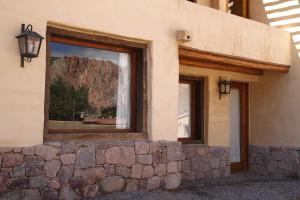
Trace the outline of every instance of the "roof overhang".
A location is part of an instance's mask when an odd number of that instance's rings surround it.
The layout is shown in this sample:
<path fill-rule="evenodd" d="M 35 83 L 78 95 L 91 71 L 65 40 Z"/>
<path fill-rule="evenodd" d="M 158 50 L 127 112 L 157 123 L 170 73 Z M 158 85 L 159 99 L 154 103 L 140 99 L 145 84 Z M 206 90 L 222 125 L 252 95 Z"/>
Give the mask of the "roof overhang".
<path fill-rule="evenodd" d="M 281 73 L 285 73 L 289 72 L 289 65 L 285 65 L 274 63 L 265 62 L 261 61 L 238 57 L 209 52 L 195 49 L 188 47 L 179 46 L 179 63 L 182 65 L 192 66 L 194 67 L 207 68 L 221 70 L 236 72 L 262 76 L 264 71 L 272 71 Z"/>

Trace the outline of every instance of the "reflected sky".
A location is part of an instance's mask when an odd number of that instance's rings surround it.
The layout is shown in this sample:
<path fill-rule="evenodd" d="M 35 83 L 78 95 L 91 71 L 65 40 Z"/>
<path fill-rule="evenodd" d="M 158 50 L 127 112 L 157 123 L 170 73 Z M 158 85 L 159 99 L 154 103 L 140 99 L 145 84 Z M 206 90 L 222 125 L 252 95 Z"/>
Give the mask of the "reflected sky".
<path fill-rule="evenodd" d="M 59 57 L 70 56 L 85 57 L 93 59 L 102 60 L 109 60 L 118 65 L 120 53 L 104 50 L 93 48 L 79 46 L 66 44 L 58 43 L 54 42 L 50 42 L 51 52 L 51 57 Z"/>

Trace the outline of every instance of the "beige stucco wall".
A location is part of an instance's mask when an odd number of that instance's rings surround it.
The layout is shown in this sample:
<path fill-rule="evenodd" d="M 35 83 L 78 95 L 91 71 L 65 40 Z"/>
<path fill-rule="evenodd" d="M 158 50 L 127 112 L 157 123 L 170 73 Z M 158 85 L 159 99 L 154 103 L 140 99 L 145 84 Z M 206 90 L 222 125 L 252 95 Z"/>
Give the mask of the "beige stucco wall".
<path fill-rule="evenodd" d="M 249 3 L 249 18 L 256 21 L 266 24 L 268 24 L 268 20 L 264 9 L 263 2 L 262 0 L 250 0 Z"/>
<path fill-rule="evenodd" d="M 300 65 L 300 60 L 298 56 L 298 51 L 294 48 L 294 44 L 292 42 L 291 45 L 292 52 L 291 53 L 291 66 L 289 74 L 266 73 L 258 82 L 251 84 L 250 103 L 251 108 L 250 119 L 251 123 L 250 130 L 250 144 L 278 146 L 300 146 L 300 108 L 298 105 L 300 101 L 300 87 L 299 89 L 300 81 L 299 77 L 300 71 L 299 67 Z M 257 4 L 253 3 L 251 7 L 252 9 L 254 19 L 263 23 L 268 23 L 263 6 L 261 2 L 257 2 Z"/>
<path fill-rule="evenodd" d="M 251 144 L 261 145 L 282 146 L 300 146 L 300 108 L 299 104 L 300 100 L 300 77 L 299 79 L 300 71 L 300 60 L 298 56 L 298 52 L 293 47 L 292 56 L 292 65 L 288 74 L 265 73 L 264 77 L 259 81 L 250 85 L 251 87 L 251 98 L 250 103 L 251 107 L 250 122 L 251 120 L 250 139 Z"/>
<path fill-rule="evenodd" d="M 229 96 L 225 96 L 219 99 L 219 95 L 218 84 L 220 76 L 224 76 L 232 81 L 243 82 L 248 83 L 257 81 L 259 78 L 258 76 L 242 74 L 242 73 L 229 72 L 225 71 L 208 69 L 199 68 L 186 66 L 180 66 L 180 74 L 187 75 L 195 76 L 204 77 L 206 81 L 205 82 L 206 90 L 204 95 L 205 97 L 205 104 L 207 107 L 205 114 L 205 126 L 206 136 L 205 140 L 207 144 L 214 146 L 229 146 Z"/>
<path fill-rule="evenodd" d="M 15 1 L 0 0 L 0 38 L 1 42 L 0 59 L 0 146 L 25 146 L 43 143 L 44 98 L 46 54 L 45 42 L 43 43 L 39 57 L 35 59 L 30 63 L 25 63 L 25 68 L 20 68 L 20 60 L 17 41 L 14 37 L 19 33 L 21 23 L 31 23 L 36 31 L 45 36 L 47 24 L 52 23 L 93 31 L 98 34 L 111 34 L 117 37 L 126 37 L 138 41 L 146 41 L 149 46 L 149 86 L 149 133 L 152 140 L 177 140 L 177 108 L 179 67 L 178 60 L 177 43 L 175 39 L 175 30 L 184 29 L 190 31 L 194 39 L 186 45 L 194 48 L 265 61 L 286 64 L 290 63 L 289 44 L 289 35 L 282 31 L 245 19 L 234 16 L 206 7 L 182 0 L 83 0 L 49 0 L 41 1 L 37 0 Z M 214 136 L 210 138 L 211 143 L 225 144 L 227 140 L 221 141 Z"/>

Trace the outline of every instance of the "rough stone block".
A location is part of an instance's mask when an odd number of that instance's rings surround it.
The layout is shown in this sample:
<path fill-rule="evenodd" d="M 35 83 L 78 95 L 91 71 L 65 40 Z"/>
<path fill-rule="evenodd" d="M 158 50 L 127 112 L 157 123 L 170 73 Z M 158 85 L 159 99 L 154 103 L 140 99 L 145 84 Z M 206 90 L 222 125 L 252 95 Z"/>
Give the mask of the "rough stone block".
<path fill-rule="evenodd" d="M 65 185 L 67 186 L 62 187 L 59 192 L 59 199 L 64 200 L 75 200 L 80 199 L 80 196 L 73 190 L 72 189 L 69 185 Z"/>
<path fill-rule="evenodd" d="M 178 172 L 178 168 L 176 167 L 178 167 L 178 163 L 176 162 L 170 162 L 168 163 L 167 164 L 167 172 L 170 173 L 177 173 Z"/>
<path fill-rule="evenodd" d="M 104 168 L 107 175 L 114 175 L 115 173 L 115 167 L 116 166 L 107 164 L 103 166 L 105 167 Z"/>
<path fill-rule="evenodd" d="M 11 176 L 16 177 L 25 176 L 25 164 L 24 164 L 17 166 L 13 168 L 13 174 L 12 172 L 13 175 Z"/>
<path fill-rule="evenodd" d="M 161 153 L 162 152 L 156 152 L 152 154 L 152 161 L 154 166 L 158 165 L 158 164 L 162 163 L 161 156 L 162 158 Z"/>
<path fill-rule="evenodd" d="M 59 153 L 62 154 L 71 154 L 75 152 L 75 144 L 73 143 L 66 143 L 61 145 Z"/>
<path fill-rule="evenodd" d="M 220 167 L 220 159 L 218 158 L 214 158 L 210 160 L 210 164 L 211 168 L 216 169 Z"/>
<path fill-rule="evenodd" d="M 106 173 L 105 168 L 101 167 L 97 168 L 90 168 L 85 170 L 82 174 L 82 175 L 87 183 L 90 185 L 95 184 L 98 180 L 102 180 L 106 175 Z"/>
<path fill-rule="evenodd" d="M 45 172 L 47 177 L 49 177 L 54 178 L 57 174 L 59 171 L 61 166 L 61 162 L 58 160 L 48 160 L 50 161 L 46 161 L 45 164 Z"/>
<path fill-rule="evenodd" d="M 126 147 L 120 146 L 122 147 L 112 147 L 108 149 L 107 150 L 105 154 L 105 159 L 108 164 L 115 164 L 124 165 L 128 167 L 131 167 L 135 162 L 135 156 L 134 149 L 131 147 Z"/>
<path fill-rule="evenodd" d="M 40 145 L 35 147 L 35 153 L 38 157 L 39 156 L 45 160 L 51 160 L 56 159 L 57 151 L 58 150 L 54 148 L 49 146 Z"/>
<path fill-rule="evenodd" d="M 28 189 L 24 191 L 24 198 L 23 196 L 22 200 L 41 200 L 41 196 L 39 190 L 37 189 Z"/>
<path fill-rule="evenodd" d="M 149 178 L 153 176 L 154 172 L 152 166 L 146 166 L 143 168 L 142 177 L 143 178 Z"/>
<path fill-rule="evenodd" d="M 158 176 L 164 176 L 166 173 L 166 164 L 161 164 L 157 165 L 154 169 L 154 174 Z"/>
<path fill-rule="evenodd" d="M 116 174 L 120 176 L 122 176 L 126 178 L 128 178 L 130 176 L 131 172 L 132 171 L 128 168 L 124 166 L 116 166 Z"/>
<path fill-rule="evenodd" d="M 147 165 L 151 165 L 152 163 L 152 155 L 137 155 L 136 158 L 136 162 L 142 164 Z"/>
<path fill-rule="evenodd" d="M 150 144 L 149 153 L 153 153 L 161 151 L 160 150 L 160 143 L 156 141 L 152 141 Z"/>
<path fill-rule="evenodd" d="M 105 164 L 106 160 L 105 162 L 105 149 L 96 149 L 96 164 L 100 165 Z"/>
<path fill-rule="evenodd" d="M 171 174 L 167 175 L 167 176 L 165 180 L 165 189 L 169 190 L 178 188 L 180 184 L 181 180 L 181 175 L 178 173 L 173 173 L 175 174 Z"/>
<path fill-rule="evenodd" d="M 191 172 L 191 167 L 190 160 L 185 160 L 181 162 L 181 168 L 182 172 L 186 173 L 187 174 Z"/>
<path fill-rule="evenodd" d="M 60 159 L 63 165 L 73 165 L 75 162 L 75 154 L 62 154 L 60 157 Z"/>
<path fill-rule="evenodd" d="M 193 145 L 183 145 L 182 147 L 182 151 L 183 151 L 187 159 L 189 159 L 196 156 L 197 154 L 197 146 Z"/>
<path fill-rule="evenodd" d="M 33 156 L 35 153 L 35 151 L 34 147 L 27 147 L 23 148 L 23 151 L 22 151 L 25 156 Z"/>
<path fill-rule="evenodd" d="M 220 170 L 218 169 L 213 169 L 212 172 L 212 177 L 215 178 L 220 177 Z"/>
<path fill-rule="evenodd" d="M 209 150 L 208 146 L 204 145 L 199 145 L 197 149 L 197 154 L 199 155 L 203 155 L 209 153 Z"/>
<path fill-rule="evenodd" d="M 40 187 L 42 188 L 47 186 L 47 182 L 46 178 L 41 176 L 36 176 L 38 177 L 30 177 L 29 182 L 29 187 L 32 188 L 40 188 Z"/>
<path fill-rule="evenodd" d="M 167 147 L 167 158 L 169 162 L 172 161 L 179 161 L 184 160 L 185 157 L 182 151 L 182 148 L 178 146 L 169 146 L 171 147 Z"/>
<path fill-rule="evenodd" d="M 138 154 L 147 154 L 149 151 L 149 143 L 148 143 L 144 141 L 137 141 L 135 144 L 135 153 Z"/>
<path fill-rule="evenodd" d="M 0 193 L 1 193 L 7 190 L 8 187 L 10 182 L 10 177 L 8 173 L 4 172 L 0 172 Z"/>
<path fill-rule="evenodd" d="M 6 153 L 14 151 L 13 150 L 13 148 L 11 147 L 0 147 L 0 153 Z"/>
<path fill-rule="evenodd" d="M 95 148 L 91 147 L 85 147 L 77 150 L 76 154 L 76 158 L 75 167 L 80 169 L 83 168 L 94 167 L 96 165 L 95 158 Z"/>
<path fill-rule="evenodd" d="M 130 176 L 131 178 L 140 179 L 142 174 L 143 166 L 139 164 L 136 164 L 132 166 L 131 174 Z"/>
<path fill-rule="evenodd" d="M 106 193 L 119 192 L 123 190 L 125 186 L 125 179 L 121 177 L 115 176 L 109 176 L 111 177 L 106 177 L 106 178 L 102 180 L 101 185 L 101 189 L 103 193 Z"/>
<path fill-rule="evenodd" d="M 50 179 L 48 182 L 48 187 L 52 189 L 58 190 L 60 188 L 60 184 L 58 180 L 54 179 Z"/>
<path fill-rule="evenodd" d="M 98 193 L 99 189 L 98 185 L 89 185 L 91 186 L 87 186 L 82 189 L 82 195 L 85 197 L 93 198 L 96 197 L 97 193 Z"/>
<path fill-rule="evenodd" d="M 14 167 L 20 165 L 24 162 L 24 156 L 22 154 L 16 153 L 10 153 L 8 154 L 4 154 L 2 160 L 2 168 Z"/>
<path fill-rule="evenodd" d="M 39 157 L 35 156 L 29 156 L 25 157 L 25 172 L 26 176 L 38 176 L 43 174 L 44 172 L 44 160 Z"/>
<path fill-rule="evenodd" d="M 77 191 L 75 190 L 80 189 L 86 186 L 87 184 L 84 179 L 85 178 L 78 176 L 74 176 L 76 177 L 71 177 L 70 180 L 70 186 L 73 190 Z"/>
<path fill-rule="evenodd" d="M 137 191 L 138 187 L 138 180 L 134 179 L 127 179 L 126 182 L 126 187 L 125 191 L 128 192 L 133 192 Z"/>
<path fill-rule="evenodd" d="M 151 190 L 159 189 L 161 185 L 161 177 L 157 176 L 154 176 L 152 177 L 147 180 L 146 189 L 146 190 L 150 191 Z"/>
<path fill-rule="evenodd" d="M 73 176 L 74 168 L 73 166 L 62 166 L 58 174 L 58 176 L 60 183 L 65 184 L 63 183 L 67 183 L 72 176 Z"/>
<path fill-rule="evenodd" d="M 57 200 L 59 199 L 58 192 L 56 190 L 50 189 L 46 189 L 42 191 L 41 194 L 43 200 Z"/>
<path fill-rule="evenodd" d="M 28 178 L 23 177 L 21 178 L 13 178 L 10 185 L 10 189 L 24 189 L 29 188 L 29 182 Z"/>

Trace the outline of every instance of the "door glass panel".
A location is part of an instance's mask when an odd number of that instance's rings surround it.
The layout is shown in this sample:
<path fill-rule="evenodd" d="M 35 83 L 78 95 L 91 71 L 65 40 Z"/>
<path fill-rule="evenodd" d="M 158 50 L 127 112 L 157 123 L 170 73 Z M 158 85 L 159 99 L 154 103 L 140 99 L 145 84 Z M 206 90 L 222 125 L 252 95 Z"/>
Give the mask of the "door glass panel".
<path fill-rule="evenodd" d="M 230 106 L 229 104 L 230 110 L 230 158 L 231 162 L 239 162 L 241 161 L 240 150 L 240 91 L 237 89 L 232 88 L 230 94 L 229 99 L 230 97 Z"/>
<path fill-rule="evenodd" d="M 191 84 L 181 83 L 179 85 L 179 95 L 178 114 L 178 137 L 181 138 L 187 138 L 191 137 Z"/>

